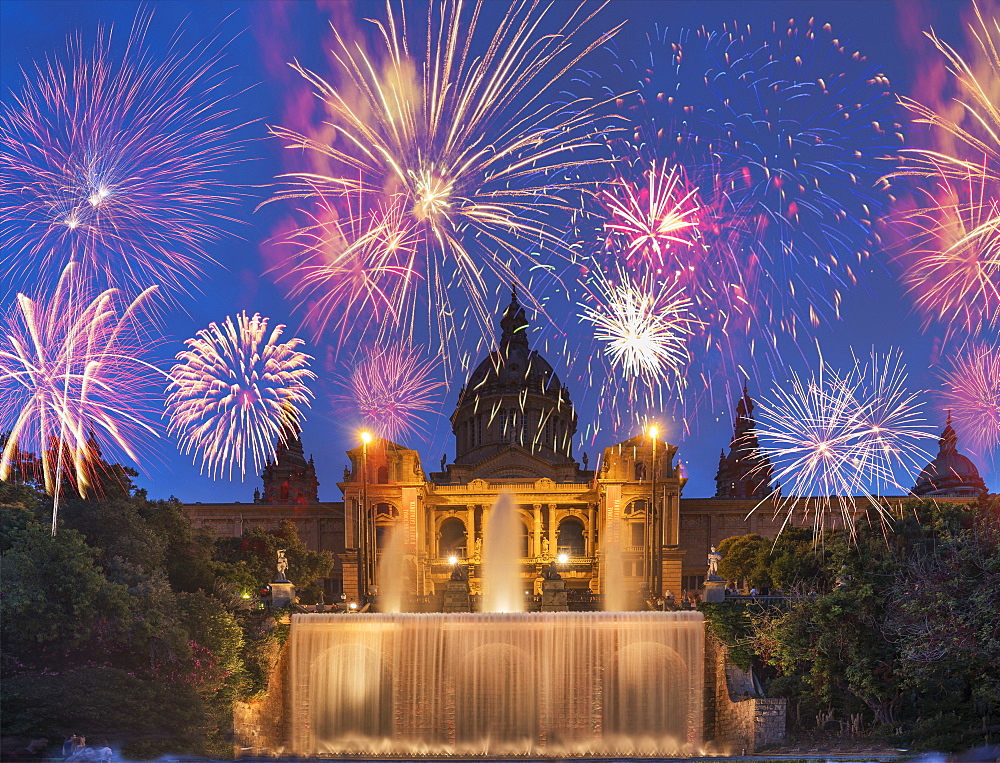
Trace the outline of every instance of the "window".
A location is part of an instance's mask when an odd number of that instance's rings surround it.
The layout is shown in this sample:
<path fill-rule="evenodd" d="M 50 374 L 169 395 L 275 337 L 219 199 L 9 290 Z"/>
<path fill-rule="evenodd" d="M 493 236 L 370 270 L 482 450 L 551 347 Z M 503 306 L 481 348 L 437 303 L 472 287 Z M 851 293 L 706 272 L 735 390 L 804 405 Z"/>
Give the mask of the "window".
<path fill-rule="evenodd" d="M 646 480 L 646 467 L 644 462 L 636 462 L 634 469 L 634 479 L 638 482 L 642 482 Z"/>
<path fill-rule="evenodd" d="M 398 509 L 387 503 L 379 503 L 375 505 L 375 517 L 398 518 L 399 514 Z"/>
<path fill-rule="evenodd" d="M 631 541 L 630 545 L 633 547 L 641 547 L 645 545 L 645 524 L 642 522 L 632 522 L 630 525 L 630 537 Z"/>
<path fill-rule="evenodd" d="M 388 466 L 382 465 L 377 468 L 377 473 L 376 484 L 387 484 L 389 481 L 389 471 Z"/>
<path fill-rule="evenodd" d="M 648 507 L 648 501 L 644 499 L 638 499 L 630 502 L 625 508 L 624 512 L 625 516 L 631 516 L 639 514 L 645 515 Z"/>
<path fill-rule="evenodd" d="M 563 520 L 558 526 L 557 547 L 560 554 L 564 553 L 572 557 L 583 557 L 586 552 L 583 522 L 577 518 L 570 517 Z"/>
<path fill-rule="evenodd" d="M 467 545 L 465 523 L 457 517 L 449 517 L 443 521 L 440 527 L 439 550 L 439 557 L 444 558 L 455 556 L 461 558 L 465 558 Z"/>

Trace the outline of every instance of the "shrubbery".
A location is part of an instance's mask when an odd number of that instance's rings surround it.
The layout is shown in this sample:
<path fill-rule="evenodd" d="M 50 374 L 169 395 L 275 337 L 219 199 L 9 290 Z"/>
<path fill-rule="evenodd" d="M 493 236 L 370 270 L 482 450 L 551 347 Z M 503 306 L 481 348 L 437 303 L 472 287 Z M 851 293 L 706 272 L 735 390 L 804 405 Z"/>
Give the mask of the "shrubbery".
<path fill-rule="evenodd" d="M 805 587 L 818 593 L 780 606 L 738 602 L 703 606 L 713 632 L 729 645 L 737 662 L 754 664 L 772 696 L 788 697 L 790 718 L 800 729 L 814 728 L 819 717 L 861 725 L 868 733 L 898 745 L 941 750 L 967 749 L 997 738 L 1000 728 L 1000 544 L 1000 502 L 994 495 L 970 506 L 914 501 L 905 504 L 902 518 L 860 526 L 855 542 L 837 533 L 816 544 L 801 536 L 772 544 L 756 537 L 729 539 L 719 546 L 734 557 L 719 564 L 722 574 L 747 579 L 751 585 L 774 585 L 801 591 Z"/>
<path fill-rule="evenodd" d="M 167 753 L 231 757 L 233 703 L 263 692 L 282 637 L 269 611 L 258 609 L 243 595 L 263 587 L 274 573 L 274 548 L 289 548 L 291 579 L 306 590 L 329 571 L 333 558 L 305 550 L 290 522 L 273 534 L 253 527 L 244 539 L 217 541 L 192 529 L 178 501 L 152 501 L 130 483 L 134 472 L 105 464 L 99 499 L 63 496 L 58 534 L 51 538 L 51 499 L 29 484 L 0 483 L 0 547 L 3 569 L 0 615 L 3 623 L 0 674 L 5 737 L 47 736 L 52 740 L 69 731 L 114 739 L 128 758 L 151 758 Z"/>

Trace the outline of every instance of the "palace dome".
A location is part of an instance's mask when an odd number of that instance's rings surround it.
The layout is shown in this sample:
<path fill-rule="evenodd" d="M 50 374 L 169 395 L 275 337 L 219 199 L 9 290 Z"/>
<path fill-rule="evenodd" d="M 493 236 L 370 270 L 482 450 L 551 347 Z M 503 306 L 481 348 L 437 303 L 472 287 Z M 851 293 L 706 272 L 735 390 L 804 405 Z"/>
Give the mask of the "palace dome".
<path fill-rule="evenodd" d="M 461 391 L 452 420 L 456 441 L 456 463 L 471 463 L 490 457 L 501 449 L 517 446 L 553 463 L 572 462 L 572 438 L 575 433 L 577 419 L 568 391 L 554 371 L 553 366 L 535 350 L 530 349 L 528 339 L 528 321 L 516 295 L 513 291 L 511 300 L 500 321 L 501 333 L 497 347 L 478 364 Z"/>
<path fill-rule="evenodd" d="M 985 484 L 973 462 L 957 450 L 957 434 L 951 424 L 950 413 L 946 425 L 939 442 L 940 448 L 937 457 L 925 466 L 918 478 L 912 492 L 918 496 L 977 496 L 986 491 Z"/>

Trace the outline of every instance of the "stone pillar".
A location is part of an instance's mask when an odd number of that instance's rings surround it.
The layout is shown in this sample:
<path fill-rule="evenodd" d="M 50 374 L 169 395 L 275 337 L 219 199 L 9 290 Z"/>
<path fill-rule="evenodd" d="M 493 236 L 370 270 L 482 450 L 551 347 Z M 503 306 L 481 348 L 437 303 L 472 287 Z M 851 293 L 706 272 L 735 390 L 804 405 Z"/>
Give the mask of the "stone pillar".
<path fill-rule="evenodd" d="M 587 556 L 591 558 L 596 557 L 596 548 L 597 522 L 597 509 L 595 503 L 588 503 L 588 521 Z"/>
<path fill-rule="evenodd" d="M 466 558 L 471 558 L 474 554 L 475 540 L 476 536 L 475 531 L 475 505 L 469 504 L 467 507 L 466 520 L 467 534 L 466 542 L 467 546 L 466 553 Z"/>
<path fill-rule="evenodd" d="M 556 518 L 556 505 L 550 503 L 548 506 L 548 520 L 549 524 L 548 531 L 549 546 L 550 550 L 550 555 L 554 557 L 557 553 L 557 541 Z"/>
<path fill-rule="evenodd" d="M 534 524 L 534 543 L 533 556 L 540 558 L 541 556 L 541 530 L 542 526 L 541 515 L 541 504 L 533 504 Z"/>

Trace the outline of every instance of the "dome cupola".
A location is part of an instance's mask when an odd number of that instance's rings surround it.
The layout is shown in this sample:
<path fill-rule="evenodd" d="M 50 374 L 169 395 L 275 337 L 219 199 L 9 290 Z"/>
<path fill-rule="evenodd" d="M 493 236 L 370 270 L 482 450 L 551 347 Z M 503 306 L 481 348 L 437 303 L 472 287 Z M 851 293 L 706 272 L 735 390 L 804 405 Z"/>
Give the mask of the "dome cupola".
<path fill-rule="evenodd" d="M 511 446 L 524 449 L 550 463 L 572 463 L 572 439 L 576 431 L 577 419 L 569 394 L 548 362 L 536 351 L 530 349 L 528 338 L 529 322 L 514 290 L 510 301 L 501 318 L 498 346 L 474 370 L 460 393 L 456 409 L 451 419 L 456 440 L 456 464 L 478 463 Z"/>
<path fill-rule="evenodd" d="M 958 436 L 951 423 L 950 411 L 945 428 L 939 441 L 939 452 L 936 458 L 925 467 L 920 474 L 912 491 L 914 495 L 931 497 L 936 496 L 978 496 L 986 491 L 985 484 L 976 467 L 970 459 L 958 452 Z"/>

